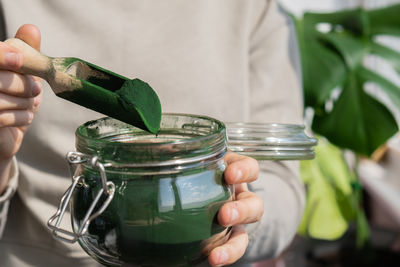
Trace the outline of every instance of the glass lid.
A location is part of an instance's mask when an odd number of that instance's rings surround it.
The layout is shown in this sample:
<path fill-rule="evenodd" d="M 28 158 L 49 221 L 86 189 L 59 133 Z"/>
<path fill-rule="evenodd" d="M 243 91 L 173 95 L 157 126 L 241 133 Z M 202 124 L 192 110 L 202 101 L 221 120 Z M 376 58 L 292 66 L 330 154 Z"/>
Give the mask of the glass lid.
<path fill-rule="evenodd" d="M 314 150 L 314 146 L 317 145 L 317 139 L 307 136 L 303 125 L 289 124 L 283 124 L 269 123 L 265 124 L 261 123 L 250 123 L 228 122 L 225 123 L 227 131 L 228 148 L 234 152 L 255 158 L 259 160 L 298 160 L 313 159 L 315 155 Z"/>

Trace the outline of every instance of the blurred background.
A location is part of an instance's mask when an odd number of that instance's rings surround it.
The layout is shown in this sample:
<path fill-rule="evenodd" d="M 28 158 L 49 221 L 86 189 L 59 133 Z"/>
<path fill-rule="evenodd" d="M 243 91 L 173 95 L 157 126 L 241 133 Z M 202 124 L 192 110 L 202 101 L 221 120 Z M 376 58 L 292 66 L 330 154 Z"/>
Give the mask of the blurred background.
<path fill-rule="evenodd" d="M 304 94 L 305 117 L 311 134 L 319 138 L 316 160 L 301 162 L 301 175 L 307 191 L 307 202 L 304 216 L 295 239 L 290 247 L 276 260 L 257 263 L 257 267 L 266 266 L 400 266 L 400 137 L 399 133 L 400 117 L 400 0 L 302 0 L 279 0 L 282 7 L 293 19 L 300 48 Z"/>

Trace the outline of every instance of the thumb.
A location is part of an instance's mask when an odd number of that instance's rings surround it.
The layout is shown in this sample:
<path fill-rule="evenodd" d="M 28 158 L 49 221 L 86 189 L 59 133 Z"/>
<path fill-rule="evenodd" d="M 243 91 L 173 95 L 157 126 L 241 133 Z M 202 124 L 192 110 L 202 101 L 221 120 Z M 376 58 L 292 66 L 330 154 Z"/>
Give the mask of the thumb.
<path fill-rule="evenodd" d="M 39 30 L 35 25 L 29 24 L 25 24 L 20 27 L 15 35 L 15 37 L 22 40 L 28 44 L 32 47 L 39 51 L 40 50 L 41 40 L 41 35 Z"/>

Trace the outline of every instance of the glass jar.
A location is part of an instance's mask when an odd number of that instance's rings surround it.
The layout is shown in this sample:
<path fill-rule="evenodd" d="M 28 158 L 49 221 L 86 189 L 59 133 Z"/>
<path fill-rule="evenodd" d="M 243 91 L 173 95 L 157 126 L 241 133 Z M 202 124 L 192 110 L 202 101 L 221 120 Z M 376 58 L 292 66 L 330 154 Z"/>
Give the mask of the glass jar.
<path fill-rule="evenodd" d="M 76 152 L 70 152 L 67 157 L 72 167 L 73 183 L 63 197 L 58 212 L 47 222 L 56 237 L 68 242 L 78 241 L 84 250 L 100 263 L 110 266 L 118 266 L 131 264 L 145 266 L 182 266 L 196 264 L 205 259 L 210 250 L 226 241 L 230 234 L 230 229 L 219 225 L 216 218 L 219 208 L 226 202 L 233 199 L 232 188 L 224 184 L 223 175 L 225 164 L 223 158 L 226 152 L 226 132 L 224 124 L 212 118 L 181 114 L 163 114 L 161 128 L 157 136 L 110 118 L 105 118 L 85 123 L 76 130 Z M 59 225 L 68 203 L 70 201 L 73 232 L 61 229 Z"/>
<path fill-rule="evenodd" d="M 122 266 L 138 265 L 145 266 L 180 266 L 193 265 L 204 260 L 212 249 L 226 242 L 230 235 L 232 229 L 220 226 L 217 221 L 217 212 L 224 203 L 233 199 L 233 188 L 224 183 L 223 174 L 225 167 L 224 156 L 228 148 L 234 152 L 253 157 L 259 160 L 298 160 L 311 159 L 315 156 L 313 148 L 318 141 L 305 135 L 303 125 L 247 123 L 226 123 L 227 131 L 224 123 L 209 117 L 183 114 L 163 114 L 159 134 L 154 135 L 114 119 L 106 118 L 88 122 L 79 127 L 76 132 L 76 152 L 68 152 L 67 159 L 70 164 L 73 183 L 63 196 L 57 212 L 48 220 L 48 225 L 56 238 L 72 243 L 78 241 L 84 250 L 96 260 L 108 266 Z M 69 203 L 70 205 L 73 232 L 60 228 L 60 223 Z"/>

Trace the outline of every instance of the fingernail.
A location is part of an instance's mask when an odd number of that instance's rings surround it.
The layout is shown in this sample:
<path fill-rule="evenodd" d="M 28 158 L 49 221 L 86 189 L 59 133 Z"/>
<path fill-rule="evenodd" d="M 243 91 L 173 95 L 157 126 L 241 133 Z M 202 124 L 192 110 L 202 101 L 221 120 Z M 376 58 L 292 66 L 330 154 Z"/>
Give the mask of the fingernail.
<path fill-rule="evenodd" d="M 241 170 L 237 170 L 236 173 L 235 182 L 239 182 L 242 178 L 243 174 Z"/>
<path fill-rule="evenodd" d="M 229 257 L 229 256 L 225 250 L 221 250 L 217 252 L 217 260 L 218 258 L 217 263 L 218 265 L 222 265 L 228 261 Z"/>
<path fill-rule="evenodd" d="M 22 64 L 22 55 L 20 53 L 10 52 L 5 54 L 5 61 L 8 67 L 17 68 L 21 66 Z"/>
<path fill-rule="evenodd" d="M 34 107 L 37 107 L 38 106 L 40 101 L 40 97 L 39 96 L 35 96 L 37 97 L 34 97 Z"/>
<path fill-rule="evenodd" d="M 39 81 L 35 81 L 33 84 L 31 93 L 32 95 L 32 97 L 34 97 L 40 94 L 42 86 L 42 83 Z"/>
<path fill-rule="evenodd" d="M 237 210 L 233 208 L 231 210 L 231 216 L 230 220 L 232 224 L 234 222 L 239 218 L 239 214 Z"/>
<path fill-rule="evenodd" d="M 34 114 L 32 112 L 28 112 L 29 123 L 30 122 L 33 120 Z"/>

